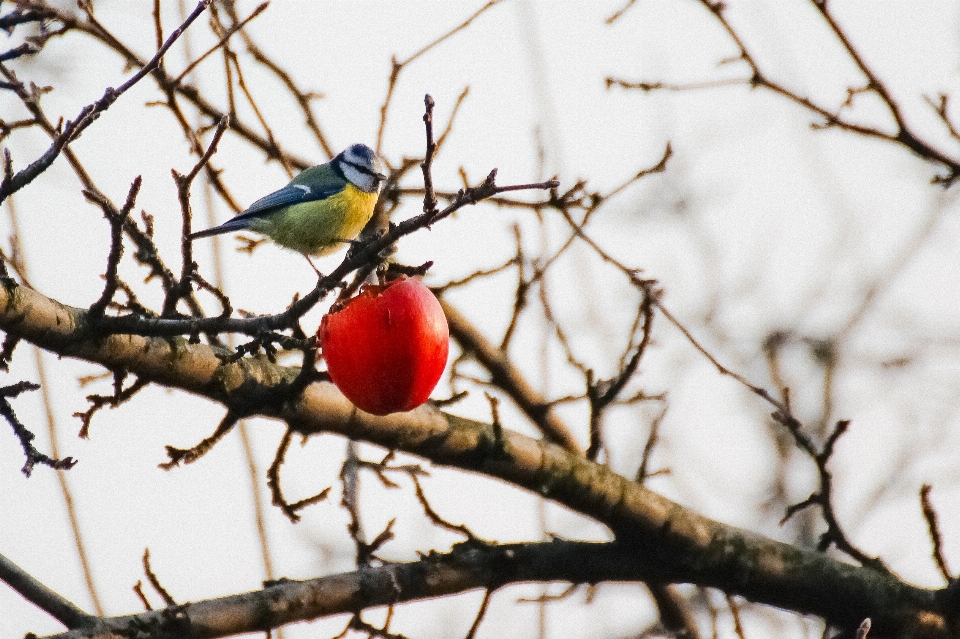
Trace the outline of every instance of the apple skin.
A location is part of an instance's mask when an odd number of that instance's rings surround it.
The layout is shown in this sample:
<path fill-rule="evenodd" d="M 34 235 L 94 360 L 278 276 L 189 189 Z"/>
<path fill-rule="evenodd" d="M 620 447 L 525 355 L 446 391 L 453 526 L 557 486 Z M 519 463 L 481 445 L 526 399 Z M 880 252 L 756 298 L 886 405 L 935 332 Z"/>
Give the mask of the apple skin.
<path fill-rule="evenodd" d="M 431 291 L 417 279 L 403 276 L 384 285 L 368 285 L 356 296 L 323 317 L 318 332 L 318 338 L 331 380 L 346 397 L 363 411 L 377 415 L 412 410 L 426 401 L 441 377 L 447 362 L 449 346 L 449 328 L 440 304 Z"/>

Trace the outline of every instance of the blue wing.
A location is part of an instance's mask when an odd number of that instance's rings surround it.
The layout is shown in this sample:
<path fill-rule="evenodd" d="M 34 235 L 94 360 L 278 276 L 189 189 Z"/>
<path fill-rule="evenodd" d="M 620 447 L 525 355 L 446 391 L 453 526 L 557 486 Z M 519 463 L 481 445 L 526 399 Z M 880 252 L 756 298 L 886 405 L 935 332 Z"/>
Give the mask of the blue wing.
<path fill-rule="evenodd" d="M 335 185 L 313 185 L 291 184 L 256 201 L 248 209 L 231 220 L 232 221 L 262 217 L 279 208 L 290 205 L 325 199 L 344 190 L 345 184 Z"/>
<path fill-rule="evenodd" d="M 191 234 L 192 239 L 241 230 L 249 228 L 251 222 L 269 215 L 282 207 L 308 202 L 326 199 L 342 191 L 346 187 L 347 181 L 338 178 L 327 165 L 308 169 L 300 174 L 287 186 L 257 200 L 247 209 L 222 225 Z"/>

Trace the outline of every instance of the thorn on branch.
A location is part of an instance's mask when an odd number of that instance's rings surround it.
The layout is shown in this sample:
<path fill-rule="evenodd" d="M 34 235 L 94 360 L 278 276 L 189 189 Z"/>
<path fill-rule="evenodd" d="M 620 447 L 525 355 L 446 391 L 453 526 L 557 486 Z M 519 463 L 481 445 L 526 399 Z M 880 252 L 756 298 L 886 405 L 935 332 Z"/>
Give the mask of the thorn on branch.
<path fill-rule="evenodd" d="M 425 276 L 427 272 L 433 265 L 434 261 L 428 261 L 416 266 L 409 266 L 390 261 L 386 266 L 385 273 L 388 280 L 392 280 L 401 275 L 406 275 L 412 277 L 421 277 Z"/>

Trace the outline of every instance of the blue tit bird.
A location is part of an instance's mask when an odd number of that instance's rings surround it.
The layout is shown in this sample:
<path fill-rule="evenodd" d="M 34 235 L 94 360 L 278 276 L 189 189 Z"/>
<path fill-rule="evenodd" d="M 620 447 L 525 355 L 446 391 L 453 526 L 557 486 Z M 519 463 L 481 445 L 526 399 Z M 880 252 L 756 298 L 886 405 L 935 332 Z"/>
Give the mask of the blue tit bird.
<path fill-rule="evenodd" d="M 334 252 L 342 243 L 348 243 L 357 237 L 372 216 L 380 190 L 387 177 L 382 173 L 382 162 L 375 152 L 364 144 L 354 144 L 325 164 L 308 168 L 297 175 L 287 186 L 256 201 L 247 209 L 222 225 L 193 233 L 188 238 L 193 239 L 247 229 L 266 236 L 279 245 L 301 253 L 307 257 L 324 255 Z"/>

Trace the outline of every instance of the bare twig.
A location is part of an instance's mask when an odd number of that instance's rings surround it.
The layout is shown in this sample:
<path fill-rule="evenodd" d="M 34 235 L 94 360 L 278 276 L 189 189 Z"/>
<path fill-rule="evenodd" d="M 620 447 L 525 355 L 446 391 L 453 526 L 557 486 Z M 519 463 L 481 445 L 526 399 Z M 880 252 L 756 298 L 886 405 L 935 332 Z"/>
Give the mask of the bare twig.
<path fill-rule="evenodd" d="M 691 90 L 736 85 L 764 88 L 819 116 L 823 121 L 813 124 L 813 128 L 836 128 L 867 137 L 883 140 L 905 147 L 918 156 L 941 167 L 944 172 L 935 176 L 932 182 L 948 187 L 960 177 L 960 161 L 919 136 L 907 122 L 899 104 L 885 84 L 866 62 L 860 52 L 851 42 L 829 9 L 829 4 L 824 0 L 809 0 L 821 15 L 835 38 L 841 45 L 866 80 L 863 86 L 847 89 L 847 99 L 836 109 L 830 109 L 773 80 L 765 73 L 737 30 L 726 17 L 726 3 L 713 0 L 699 0 L 700 4 L 717 20 L 737 47 L 738 53 L 734 60 L 745 63 L 749 69 L 749 77 L 681 85 L 658 82 L 633 82 L 607 77 L 607 88 L 615 85 L 626 88 L 636 88 L 644 91 L 663 90 Z M 894 127 L 892 132 L 876 127 L 860 124 L 844 116 L 842 111 L 851 107 L 855 96 L 869 92 L 877 96 L 890 114 Z M 952 124 L 943 114 L 941 118 L 952 132 Z"/>
<path fill-rule="evenodd" d="M 92 304 L 89 310 L 89 316 L 94 322 L 103 315 L 107 307 L 111 303 L 118 288 L 118 269 L 123 250 L 122 242 L 124 225 L 134 205 L 142 183 L 142 179 L 139 175 L 132 183 L 124 205 L 117 216 L 112 215 L 113 211 L 108 207 L 102 207 L 111 227 L 111 246 L 106 271 L 104 276 L 105 282 L 104 290 L 100 298 Z"/>
<path fill-rule="evenodd" d="M 426 136 L 426 152 L 421 167 L 423 175 L 424 189 L 423 214 L 434 214 L 437 209 L 437 202 L 434 190 L 431 169 L 436 147 L 433 135 L 433 109 L 435 105 L 433 98 L 429 94 L 424 97 L 425 111 L 423 118 Z"/>
<path fill-rule="evenodd" d="M 217 43 L 193 61 L 182 71 L 180 75 L 173 79 L 173 83 L 179 83 L 205 59 L 210 55 L 225 45 L 228 40 L 237 32 L 244 28 L 247 24 L 258 16 L 269 6 L 269 2 L 263 2 L 254 9 L 248 17 L 241 21 L 236 23 L 230 27 Z"/>
<path fill-rule="evenodd" d="M 391 61 L 391 71 L 388 82 L 387 92 L 381 108 L 381 115 L 377 138 L 376 149 L 377 153 L 381 152 L 383 137 L 385 132 L 388 112 L 391 104 L 394 91 L 401 71 L 420 57 L 452 36 L 465 29 L 479 16 L 500 2 L 502 0 L 491 0 L 461 23 L 405 59 L 401 61 L 394 56 Z"/>
<path fill-rule="evenodd" d="M 465 638 L 466 639 L 475 639 L 476 634 L 487 611 L 494 591 L 488 587 L 484 592 L 484 596 L 474 620 Z"/>
<path fill-rule="evenodd" d="M 212 435 L 204 439 L 191 449 L 181 449 L 169 445 L 165 447 L 169 458 L 168 462 L 160 463 L 159 467 L 165 470 L 170 470 L 182 463 L 187 464 L 193 463 L 205 454 L 221 439 L 232 430 L 241 416 L 229 409 Z"/>
<path fill-rule="evenodd" d="M 473 541 L 477 539 L 470 529 L 465 525 L 452 524 L 441 517 L 432 507 L 426 497 L 416 471 L 408 473 L 415 486 L 416 495 L 422 506 L 426 515 L 434 525 L 465 536 L 468 540 Z"/>
<path fill-rule="evenodd" d="M 284 461 L 286 453 L 292 440 L 293 431 L 288 429 L 283 436 L 267 473 L 267 482 L 271 492 L 273 505 L 277 506 L 292 523 L 296 523 L 301 519 L 297 512 L 306 507 L 317 503 L 323 500 L 329 495 L 330 487 L 311 497 L 292 503 L 287 502 L 282 492 L 279 474 L 280 467 Z"/>
<path fill-rule="evenodd" d="M 188 174 L 182 175 L 175 171 L 171 171 L 177 186 L 178 199 L 181 207 L 182 221 L 181 247 L 182 259 L 181 275 L 178 283 L 167 288 L 161 316 L 168 317 L 175 315 L 177 303 L 192 293 L 190 284 L 197 267 L 193 261 L 192 244 L 190 237 L 192 229 L 192 208 L 190 202 L 190 195 L 192 183 L 202 169 L 206 166 L 215 152 L 222 137 L 229 125 L 229 118 L 224 117 L 219 122 L 209 146 Z M 228 302 L 223 308 L 230 309 Z"/>
<path fill-rule="evenodd" d="M 952 584 L 956 579 L 949 570 L 943 550 L 943 539 L 939 526 L 937 513 L 930 498 L 930 493 L 933 487 L 928 484 L 924 484 L 920 490 L 921 505 L 924 517 L 927 523 L 929 535 L 933 546 L 933 557 L 939 571 L 948 584 Z"/>
<path fill-rule="evenodd" d="M 93 416 L 105 406 L 114 408 L 129 400 L 141 390 L 151 383 L 145 378 L 138 378 L 126 389 L 122 389 L 122 383 L 126 376 L 126 371 L 113 371 L 114 383 L 114 393 L 110 395 L 89 395 L 86 399 L 92 404 L 85 412 L 77 412 L 72 415 L 81 419 L 82 423 L 78 436 L 85 439 L 89 437 L 89 431 Z"/>
<path fill-rule="evenodd" d="M 490 342 L 462 313 L 446 300 L 442 299 L 440 301 L 449 325 L 451 335 L 461 346 L 467 352 L 489 371 L 492 383 L 506 392 L 521 409 L 537 426 L 546 438 L 577 454 L 582 450 L 579 443 L 567 427 L 555 414 L 544 397 L 532 388 L 520 371 L 514 366 L 507 355 Z"/>
<path fill-rule="evenodd" d="M 23 474 L 29 478 L 36 464 L 41 464 L 57 470 L 66 470 L 72 468 L 77 462 L 71 457 L 56 459 L 41 453 L 31 442 L 36 436 L 31 432 L 19 421 L 9 401 L 26 391 L 40 389 L 39 385 L 24 381 L 0 388 L 0 415 L 6 420 L 13 430 L 22 447 L 26 460 L 22 470 Z"/>
<path fill-rule="evenodd" d="M 158 578 L 151 568 L 150 561 L 149 549 L 146 548 L 142 557 L 142 561 L 144 573 L 149 582 L 154 589 L 160 596 L 166 606 L 177 606 L 176 602 L 166 589 L 163 587 Z"/>
<path fill-rule="evenodd" d="M 39 158 L 10 179 L 4 179 L 0 184 L 0 203 L 9 195 L 24 187 L 49 167 L 68 143 L 75 139 L 88 127 L 122 95 L 147 75 L 158 68 L 160 61 L 166 52 L 173 44 L 207 7 L 211 0 L 200 0 L 196 8 L 180 26 L 172 32 L 164 44 L 152 59 L 146 63 L 129 79 L 117 88 L 108 88 L 99 100 L 84 107 L 75 119 L 69 122 L 55 138 L 50 148 Z M 13 88 L 24 103 L 36 116 L 37 96 L 30 93 L 0 61 L 0 72 L 13 84 Z"/>

